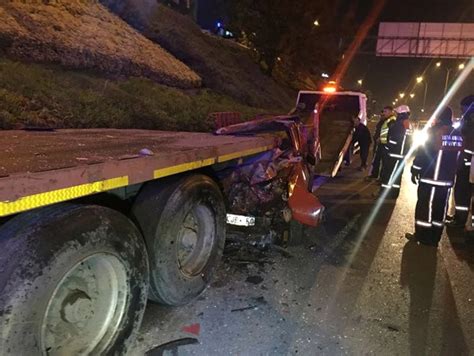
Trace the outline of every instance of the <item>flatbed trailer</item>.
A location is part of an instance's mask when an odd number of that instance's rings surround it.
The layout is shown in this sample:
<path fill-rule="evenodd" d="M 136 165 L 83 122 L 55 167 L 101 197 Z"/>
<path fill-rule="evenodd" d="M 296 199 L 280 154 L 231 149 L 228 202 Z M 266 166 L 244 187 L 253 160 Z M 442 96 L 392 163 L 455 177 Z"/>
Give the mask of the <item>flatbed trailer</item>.
<path fill-rule="evenodd" d="M 108 129 L 40 131 L 0 131 L 0 354 L 39 355 L 125 354 L 129 352 L 141 323 L 147 300 L 178 306 L 190 302 L 205 290 L 222 255 L 226 232 L 226 223 L 242 226 L 256 225 L 255 218 L 249 211 L 262 213 L 269 224 L 289 223 L 292 218 L 307 224 L 317 225 L 323 208 L 310 190 L 311 183 L 304 159 L 303 142 L 297 117 L 278 117 L 256 122 L 263 132 L 239 134 L 240 126 L 234 126 L 238 134 L 220 135 L 200 133 Z"/>
<path fill-rule="evenodd" d="M 102 129 L 98 130 L 61 130 L 50 132 L 18 131 L 0 131 L 0 153 L 2 158 L 0 162 L 0 218 L 29 210 L 102 192 L 128 187 L 168 176 L 212 166 L 270 150 L 276 147 L 275 136 L 251 136 L 242 137 L 228 136 L 217 136 L 210 133 L 201 133 L 134 130 Z"/>

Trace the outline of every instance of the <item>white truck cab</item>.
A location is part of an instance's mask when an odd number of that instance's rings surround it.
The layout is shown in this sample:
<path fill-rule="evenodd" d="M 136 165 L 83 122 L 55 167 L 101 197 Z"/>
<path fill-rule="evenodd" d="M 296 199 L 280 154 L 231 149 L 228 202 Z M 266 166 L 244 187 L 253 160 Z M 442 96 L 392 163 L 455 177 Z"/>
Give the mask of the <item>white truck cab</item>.
<path fill-rule="evenodd" d="M 297 99 L 296 106 L 303 105 L 308 109 L 314 109 L 315 105 L 322 99 L 326 99 L 327 101 L 325 105 L 333 108 L 333 110 L 340 111 L 353 112 L 351 113 L 359 112 L 358 116 L 363 124 L 367 126 L 367 97 L 364 93 L 351 91 L 337 91 L 333 92 L 317 91 L 299 91 Z"/>

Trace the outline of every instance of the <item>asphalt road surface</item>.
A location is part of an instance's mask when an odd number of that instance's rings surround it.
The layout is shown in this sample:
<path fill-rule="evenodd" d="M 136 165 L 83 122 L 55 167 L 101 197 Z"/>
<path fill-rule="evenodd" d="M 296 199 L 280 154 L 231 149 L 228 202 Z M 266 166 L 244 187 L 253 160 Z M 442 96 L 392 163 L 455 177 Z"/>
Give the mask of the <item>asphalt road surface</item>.
<path fill-rule="evenodd" d="M 399 200 L 377 205 L 372 195 L 378 188 L 377 183 L 364 181 L 362 173 L 353 168 L 345 168 L 339 176 L 317 190 L 321 200 L 328 207 L 328 220 L 319 228 L 305 230 L 305 245 L 287 248 L 290 256 L 277 249 L 261 252 L 249 247 L 236 251 L 229 247 L 212 285 L 197 301 L 180 308 L 168 308 L 151 304 L 147 308 L 141 333 L 138 339 L 135 354 L 161 355 L 159 345 L 182 339 L 178 344 L 171 343 L 164 355 L 379 355 L 474 355 L 474 245 L 466 244 L 461 232 L 446 231 L 439 248 L 420 246 L 403 238 L 405 233 L 413 231 L 416 186 L 412 184 L 406 170 Z"/>

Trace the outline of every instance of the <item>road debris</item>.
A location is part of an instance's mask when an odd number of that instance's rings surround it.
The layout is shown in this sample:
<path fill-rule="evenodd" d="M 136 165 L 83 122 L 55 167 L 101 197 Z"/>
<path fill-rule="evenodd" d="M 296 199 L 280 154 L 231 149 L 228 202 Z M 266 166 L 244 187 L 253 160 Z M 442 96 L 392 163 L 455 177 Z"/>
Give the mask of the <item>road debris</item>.
<path fill-rule="evenodd" d="M 196 323 L 188 326 L 184 326 L 182 329 L 183 333 L 184 332 L 198 336 L 199 336 L 200 332 L 200 324 L 198 323 Z"/>
<path fill-rule="evenodd" d="M 148 351 L 145 355 L 148 356 L 164 356 L 166 351 L 172 352 L 173 355 L 178 354 L 178 348 L 181 346 L 185 346 L 190 345 L 199 344 L 199 341 L 195 338 L 183 338 L 168 342 L 152 349 Z"/>
<path fill-rule="evenodd" d="M 258 308 L 259 307 L 255 305 L 251 305 L 251 306 L 241 308 L 233 309 L 232 308 L 231 312 L 239 312 L 243 311 L 250 310 Z"/>

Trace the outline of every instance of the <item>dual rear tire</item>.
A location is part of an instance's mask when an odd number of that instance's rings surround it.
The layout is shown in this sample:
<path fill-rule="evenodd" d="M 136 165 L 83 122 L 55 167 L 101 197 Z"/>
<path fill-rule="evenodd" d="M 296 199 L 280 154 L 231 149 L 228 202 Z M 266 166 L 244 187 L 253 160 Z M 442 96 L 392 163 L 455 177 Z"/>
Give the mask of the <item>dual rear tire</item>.
<path fill-rule="evenodd" d="M 181 305 L 187 303 L 204 291 L 222 255 L 225 238 L 225 208 L 220 190 L 210 178 L 202 175 L 195 175 L 148 183 L 140 192 L 132 209 L 135 225 L 124 215 L 105 207 L 67 204 L 36 210 L 16 216 L 0 227 L 0 348 L 2 354 L 33 355 L 126 354 L 131 348 L 139 328 L 148 298 L 169 305 Z"/>

